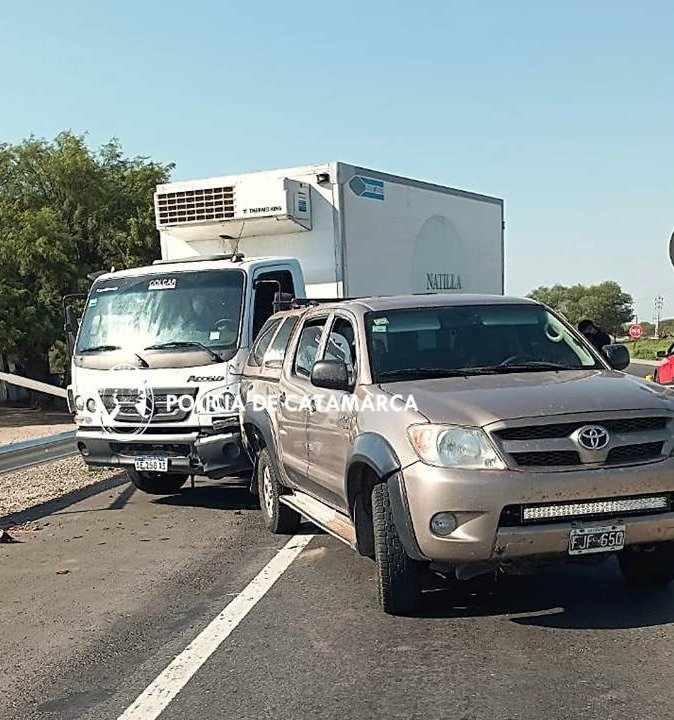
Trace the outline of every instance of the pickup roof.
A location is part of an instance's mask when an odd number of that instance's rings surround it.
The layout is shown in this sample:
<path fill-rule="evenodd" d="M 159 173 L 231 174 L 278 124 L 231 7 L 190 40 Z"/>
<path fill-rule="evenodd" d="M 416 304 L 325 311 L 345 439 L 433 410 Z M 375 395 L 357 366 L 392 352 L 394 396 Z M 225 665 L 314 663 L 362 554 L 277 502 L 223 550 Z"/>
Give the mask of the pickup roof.
<path fill-rule="evenodd" d="M 422 581 L 427 569 L 464 579 L 493 571 L 518 572 L 551 560 L 581 560 L 616 553 L 627 582 L 647 586 L 674 579 L 674 399 L 667 389 L 621 372 L 630 362 L 625 347 L 611 344 L 598 353 L 563 319 L 537 301 L 496 296 L 434 295 L 358 299 L 297 309 L 275 315 L 264 326 L 243 369 L 241 418 L 244 443 L 255 465 L 255 480 L 266 527 L 277 533 L 294 533 L 303 515 L 376 562 L 380 603 L 387 613 L 415 612 L 422 595 Z"/>

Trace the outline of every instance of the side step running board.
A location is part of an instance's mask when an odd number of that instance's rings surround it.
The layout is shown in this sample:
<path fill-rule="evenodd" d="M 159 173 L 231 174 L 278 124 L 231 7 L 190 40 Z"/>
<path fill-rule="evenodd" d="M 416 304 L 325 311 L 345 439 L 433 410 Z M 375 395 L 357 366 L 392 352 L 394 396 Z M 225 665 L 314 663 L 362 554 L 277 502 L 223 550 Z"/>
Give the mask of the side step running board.
<path fill-rule="evenodd" d="M 304 493 L 295 491 L 291 494 L 281 495 L 279 501 L 290 507 L 333 536 L 356 550 L 356 539 L 355 528 L 348 518 L 327 505 Z"/>

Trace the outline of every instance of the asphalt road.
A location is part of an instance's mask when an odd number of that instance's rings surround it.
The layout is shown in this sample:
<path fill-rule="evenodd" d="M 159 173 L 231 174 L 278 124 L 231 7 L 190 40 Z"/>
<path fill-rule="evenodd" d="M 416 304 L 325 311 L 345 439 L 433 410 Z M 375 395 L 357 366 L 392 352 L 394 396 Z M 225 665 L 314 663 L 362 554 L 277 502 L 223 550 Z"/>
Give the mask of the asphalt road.
<path fill-rule="evenodd" d="M 613 559 L 593 567 L 573 566 L 545 569 L 531 576 L 480 580 L 455 587 L 440 583 L 428 591 L 418 618 L 393 618 L 381 614 L 376 601 L 373 564 L 307 524 L 296 541 L 309 543 L 280 573 L 277 582 L 231 625 L 221 643 L 177 689 L 161 720 L 183 719 L 340 718 L 565 719 L 671 718 L 674 710 L 671 656 L 674 649 L 674 588 L 643 594 L 626 590 Z M 123 483 L 44 516 L 15 534 L 21 543 L 0 545 L 0 651 L 0 718 L 119 718 L 172 661 L 229 605 L 251 598 L 251 583 L 289 540 L 266 533 L 257 508 L 245 490 L 212 483 L 165 498 L 152 498 Z M 158 716 L 146 709 L 127 716 L 146 720 Z"/>

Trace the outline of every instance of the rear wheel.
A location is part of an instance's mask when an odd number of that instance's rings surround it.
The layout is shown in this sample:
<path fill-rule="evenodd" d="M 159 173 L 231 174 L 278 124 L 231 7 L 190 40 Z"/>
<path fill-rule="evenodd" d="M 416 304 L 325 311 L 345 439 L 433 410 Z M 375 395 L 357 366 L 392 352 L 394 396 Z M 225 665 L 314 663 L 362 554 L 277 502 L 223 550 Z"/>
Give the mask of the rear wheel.
<path fill-rule="evenodd" d="M 645 587 L 669 584 L 674 578 L 674 542 L 670 541 L 656 544 L 651 546 L 633 547 L 627 547 L 618 554 L 618 558 L 621 571 L 628 584 L 634 587 Z"/>
<path fill-rule="evenodd" d="M 378 594 L 381 607 L 387 614 L 404 615 L 413 613 L 420 606 L 422 566 L 406 554 L 394 523 L 390 503 L 387 483 L 381 483 L 374 486 L 372 493 L 372 511 L 375 557 L 378 574 Z"/>
<path fill-rule="evenodd" d="M 259 454 L 257 462 L 257 475 L 258 491 L 264 524 L 272 532 L 278 534 L 294 534 L 300 525 L 301 515 L 279 501 L 279 497 L 286 492 L 280 482 L 268 450 L 264 448 Z"/>
<path fill-rule="evenodd" d="M 171 473 L 147 472 L 140 472 L 133 469 L 127 469 L 126 474 L 136 488 L 149 494 L 171 494 L 177 492 L 187 480 L 189 476 L 185 474 Z"/>

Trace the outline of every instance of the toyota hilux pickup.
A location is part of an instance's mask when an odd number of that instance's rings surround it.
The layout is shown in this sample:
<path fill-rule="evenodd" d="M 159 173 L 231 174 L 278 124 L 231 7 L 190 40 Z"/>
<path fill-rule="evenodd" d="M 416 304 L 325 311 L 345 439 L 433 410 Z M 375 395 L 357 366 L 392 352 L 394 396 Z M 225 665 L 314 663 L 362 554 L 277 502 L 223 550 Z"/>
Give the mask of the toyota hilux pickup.
<path fill-rule="evenodd" d="M 674 578 L 674 398 L 666 388 L 623 373 L 630 361 L 625 347 L 611 344 L 596 352 L 563 318 L 534 300 L 456 294 L 358 299 L 293 309 L 272 316 L 260 334 L 245 365 L 240 397 L 243 441 L 251 456 L 265 524 L 274 533 L 294 533 L 302 515 L 376 562 L 380 603 L 387 613 L 412 614 L 419 604 L 427 570 L 460 580 L 494 572 L 519 573 L 542 564 L 560 561 L 588 562 L 615 554 L 627 583 L 644 586 L 668 583 Z"/>

